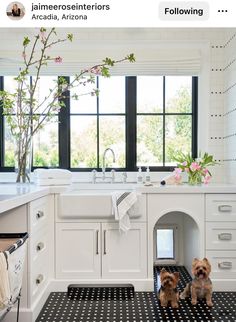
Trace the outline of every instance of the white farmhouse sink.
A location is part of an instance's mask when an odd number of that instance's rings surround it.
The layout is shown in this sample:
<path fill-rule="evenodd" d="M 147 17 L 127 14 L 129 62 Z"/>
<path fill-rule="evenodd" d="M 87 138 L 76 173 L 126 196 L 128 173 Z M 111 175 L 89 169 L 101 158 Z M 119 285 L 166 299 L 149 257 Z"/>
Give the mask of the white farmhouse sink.
<path fill-rule="evenodd" d="M 120 190 L 110 186 L 105 189 L 98 188 L 97 185 L 91 186 L 96 189 L 88 189 L 74 190 L 63 193 L 59 196 L 58 201 L 58 214 L 60 218 L 98 218 L 103 218 L 110 219 L 114 218 L 112 211 L 112 198 L 111 193 L 115 190 Z M 135 206 L 135 214 L 131 215 L 133 218 L 137 218 L 141 216 L 139 209 L 140 200 L 142 196 L 138 196 L 138 201 Z M 131 191 L 131 189 L 127 189 L 129 186 L 125 186 L 125 190 L 123 185 L 123 191 Z"/>

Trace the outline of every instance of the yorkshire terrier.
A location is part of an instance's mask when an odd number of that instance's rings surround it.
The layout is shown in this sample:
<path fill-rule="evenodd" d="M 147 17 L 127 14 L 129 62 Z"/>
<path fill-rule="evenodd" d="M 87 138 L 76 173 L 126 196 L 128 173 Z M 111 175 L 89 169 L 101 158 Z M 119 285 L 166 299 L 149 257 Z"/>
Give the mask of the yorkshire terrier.
<path fill-rule="evenodd" d="M 212 299 L 212 283 L 209 277 L 211 270 L 211 266 L 207 258 L 203 258 L 202 260 L 195 258 L 194 259 L 192 263 L 192 273 L 194 277 L 192 281 L 193 282 L 188 283 L 184 290 L 180 295 L 181 300 L 182 299 L 186 299 L 184 298 L 191 296 L 191 302 L 194 306 L 195 305 L 197 304 L 197 300 L 200 299 L 205 298 L 208 306 L 211 307 L 213 306 Z"/>
<path fill-rule="evenodd" d="M 169 302 L 172 308 L 177 308 L 179 307 L 178 303 L 179 299 L 179 293 L 176 288 L 179 280 L 179 274 L 178 272 L 170 273 L 168 272 L 163 268 L 160 273 L 161 286 L 158 297 L 159 297 L 160 303 L 162 307 L 166 307 Z"/>

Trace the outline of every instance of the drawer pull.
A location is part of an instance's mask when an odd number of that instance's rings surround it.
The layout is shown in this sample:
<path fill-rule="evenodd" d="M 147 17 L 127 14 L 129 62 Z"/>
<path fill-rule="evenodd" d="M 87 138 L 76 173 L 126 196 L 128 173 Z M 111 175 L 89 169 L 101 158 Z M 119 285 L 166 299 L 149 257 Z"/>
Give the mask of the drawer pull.
<path fill-rule="evenodd" d="M 232 262 L 224 261 L 226 262 L 222 262 L 218 263 L 218 268 L 221 269 L 231 269 L 232 267 Z"/>
<path fill-rule="evenodd" d="M 44 212 L 39 210 L 36 214 L 36 218 L 39 219 L 43 217 L 44 217 Z"/>
<path fill-rule="evenodd" d="M 106 230 L 104 230 L 104 255 L 106 255 L 107 254 L 106 249 Z"/>
<path fill-rule="evenodd" d="M 99 253 L 98 242 L 99 244 L 99 232 L 97 229 L 96 234 L 96 255 L 100 254 Z"/>
<path fill-rule="evenodd" d="M 39 252 L 40 251 L 45 247 L 43 242 L 39 242 L 36 247 L 36 250 Z"/>
<path fill-rule="evenodd" d="M 44 278 L 45 277 L 41 274 L 40 273 L 36 279 L 36 283 L 37 285 L 41 284 Z"/>
<path fill-rule="evenodd" d="M 222 233 L 218 234 L 218 239 L 221 240 L 228 240 L 226 241 L 231 240 L 232 240 L 232 234 L 230 233 Z"/>
<path fill-rule="evenodd" d="M 232 206 L 230 205 L 219 205 L 218 207 L 218 211 L 221 212 L 231 212 L 232 210 Z"/>

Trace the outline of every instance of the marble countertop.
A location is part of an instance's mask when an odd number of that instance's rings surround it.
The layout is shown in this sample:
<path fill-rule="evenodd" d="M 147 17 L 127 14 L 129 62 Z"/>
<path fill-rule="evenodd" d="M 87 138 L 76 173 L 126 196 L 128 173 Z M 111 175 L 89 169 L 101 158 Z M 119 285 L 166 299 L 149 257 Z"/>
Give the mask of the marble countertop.
<path fill-rule="evenodd" d="M 51 193 L 59 193 L 64 192 L 67 190 L 73 191 L 74 190 L 83 190 L 106 189 L 111 192 L 115 190 L 127 190 L 127 184 L 121 185 L 120 183 L 118 188 L 116 184 L 105 185 L 105 188 L 98 184 L 85 184 L 81 183 L 73 184 L 70 186 L 37 186 L 33 184 L 27 184 L 23 185 L 13 183 L 9 184 L 5 184 L 1 183 L 0 186 L 0 214 L 6 211 L 27 203 L 31 201 L 47 195 Z M 134 189 L 141 193 L 154 194 L 183 194 L 216 193 L 236 193 L 236 185 L 224 184 L 213 184 L 197 186 L 190 186 L 186 184 L 180 185 L 164 186 L 160 186 L 160 184 L 155 184 L 151 186 L 147 186 L 134 184 L 129 184 L 129 188 Z"/>
<path fill-rule="evenodd" d="M 33 184 L 24 184 L 26 185 L 11 183 L 9 184 L 0 184 L 0 213 L 2 213 L 6 211 L 17 207 L 27 203 L 31 201 L 47 195 L 50 193 L 59 193 L 65 190 L 67 188 L 63 187 L 51 187 L 37 186 Z"/>

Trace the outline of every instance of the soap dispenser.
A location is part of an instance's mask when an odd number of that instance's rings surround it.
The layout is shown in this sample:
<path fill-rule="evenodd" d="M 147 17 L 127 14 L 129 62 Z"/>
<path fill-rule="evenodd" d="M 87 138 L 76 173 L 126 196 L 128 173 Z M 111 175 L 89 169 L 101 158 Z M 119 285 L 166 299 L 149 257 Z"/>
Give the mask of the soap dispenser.
<path fill-rule="evenodd" d="M 141 166 L 139 166 L 137 176 L 137 183 L 143 183 L 143 177 L 142 170 Z"/>
<path fill-rule="evenodd" d="M 151 182 L 150 171 L 149 167 L 146 168 L 145 183 L 149 183 L 148 184 Z"/>

